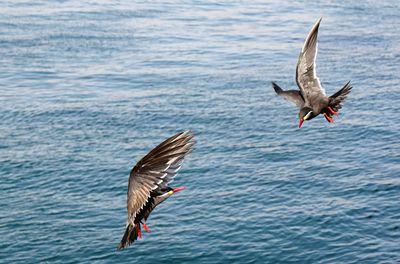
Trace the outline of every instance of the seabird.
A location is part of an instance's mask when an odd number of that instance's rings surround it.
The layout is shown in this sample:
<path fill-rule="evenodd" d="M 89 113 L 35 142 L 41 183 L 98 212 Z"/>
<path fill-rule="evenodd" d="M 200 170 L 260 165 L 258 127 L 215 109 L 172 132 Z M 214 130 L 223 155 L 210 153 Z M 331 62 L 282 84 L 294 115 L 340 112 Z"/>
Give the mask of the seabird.
<path fill-rule="evenodd" d="M 168 186 L 174 178 L 181 167 L 186 155 L 191 152 L 194 144 L 193 135 L 191 131 L 187 131 L 177 134 L 169 138 L 156 147 L 140 160 L 131 171 L 129 177 L 127 197 L 127 212 L 128 214 L 125 232 L 117 249 L 122 249 L 133 243 L 138 237 L 141 238 L 141 229 L 142 225 L 146 232 L 150 231 L 148 227 L 145 223 L 153 209 L 162 202 L 174 194 L 185 189 L 184 187 L 176 188 L 172 188 Z"/>
<path fill-rule="evenodd" d="M 322 18 L 320 18 L 312 28 L 307 38 L 306 39 L 298 60 L 296 72 L 296 82 L 300 90 L 290 90 L 284 91 L 274 82 L 272 82 L 272 86 L 277 94 L 294 103 L 300 108 L 299 115 L 299 129 L 304 122 L 312 119 L 320 114 L 323 114 L 328 122 L 332 123 L 334 122 L 333 115 L 338 115 L 338 110 L 341 109 L 343 103 L 352 88 L 350 81 L 344 85 L 344 87 L 330 97 L 327 97 L 324 89 L 321 85 L 320 81 L 316 74 L 316 66 L 317 46 L 318 30 Z"/>

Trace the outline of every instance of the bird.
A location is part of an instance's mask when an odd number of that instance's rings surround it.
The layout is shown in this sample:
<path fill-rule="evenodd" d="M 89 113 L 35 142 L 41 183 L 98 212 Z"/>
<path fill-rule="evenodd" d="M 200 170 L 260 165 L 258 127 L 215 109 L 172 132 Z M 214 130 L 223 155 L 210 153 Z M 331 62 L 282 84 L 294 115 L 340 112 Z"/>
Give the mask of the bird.
<path fill-rule="evenodd" d="M 305 41 L 299 56 L 296 71 L 296 83 L 300 90 L 284 90 L 274 82 L 272 82 L 272 87 L 278 95 L 295 104 L 300 109 L 299 114 L 299 128 L 301 127 L 304 121 L 308 121 L 314 118 L 322 113 L 329 123 L 334 123 L 333 115 L 338 116 L 338 112 L 342 107 L 344 101 L 352 89 L 352 85 L 348 81 L 339 91 L 328 97 L 319 79 L 316 74 L 316 60 L 318 44 L 318 31 L 322 18 L 321 18 L 314 24 Z"/>
<path fill-rule="evenodd" d="M 127 196 L 127 222 L 124 234 L 117 248 L 119 250 L 126 248 L 139 238 L 142 238 L 141 226 L 147 232 L 151 231 L 145 223 L 153 209 L 161 203 L 173 195 L 185 189 L 185 187 L 172 188 L 169 185 L 173 180 L 181 167 L 186 155 L 190 153 L 195 143 L 193 133 L 189 130 L 174 135 L 157 146 L 141 159 L 132 169 L 129 176 Z"/>

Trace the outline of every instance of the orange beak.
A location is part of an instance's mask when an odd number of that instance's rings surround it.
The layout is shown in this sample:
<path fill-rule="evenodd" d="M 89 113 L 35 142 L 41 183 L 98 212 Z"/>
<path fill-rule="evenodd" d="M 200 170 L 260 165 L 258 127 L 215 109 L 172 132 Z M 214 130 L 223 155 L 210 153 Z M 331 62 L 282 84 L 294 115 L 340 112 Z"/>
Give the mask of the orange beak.
<path fill-rule="evenodd" d="M 298 127 L 299 129 L 302 125 L 304 121 L 304 119 L 300 119 L 299 125 Z"/>
<path fill-rule="evenodd" d="M 174 194 L 175 193 L 176 193 L 186 189 L 186 187 L 178 187 L 180 188 L 175 188 L 172 190 Z"/>

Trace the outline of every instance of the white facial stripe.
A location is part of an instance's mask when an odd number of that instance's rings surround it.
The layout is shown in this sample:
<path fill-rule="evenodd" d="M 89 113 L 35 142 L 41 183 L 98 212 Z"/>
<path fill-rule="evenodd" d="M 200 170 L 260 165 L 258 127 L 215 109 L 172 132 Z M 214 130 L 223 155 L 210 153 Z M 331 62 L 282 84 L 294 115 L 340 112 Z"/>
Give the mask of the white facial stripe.
<path fill-rule="evenodd" d="M 158 197 L 163 197 L 168 195 L 172 195 L 168 192 L 167 192 L 163 194 Z"/>
<path fill-rule="evenodd" d="M 312 113 L 312 111 L 311 111 L 309 112 L 308 112 L 306 116 L 305 115 L 304 120 L 307 120 L 310 116 Z"/>

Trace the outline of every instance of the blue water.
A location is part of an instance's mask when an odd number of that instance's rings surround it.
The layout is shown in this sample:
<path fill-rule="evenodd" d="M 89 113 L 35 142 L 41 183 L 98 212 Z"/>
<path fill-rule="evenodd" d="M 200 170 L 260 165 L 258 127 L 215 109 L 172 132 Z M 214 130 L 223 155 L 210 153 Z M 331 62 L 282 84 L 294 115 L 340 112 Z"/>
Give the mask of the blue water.
<path fill-rule="evenodd" d="M 318 1 L 314 3 L 286 1 L 163 1 L 21 1 L 0 2 L 0 262 L 7 263 L 236 263 L 400 263 L 400 118 L 399 111 L 400 19 L 398 1 Z M 117 252 L 116 248 L 123 234 L 126 220 L 126 191 L 129 171 L 138 159 L 167 137 L 190 128 L 196 135 L 196 148 L 186 161 L 174 184 L 188 189 L 165 202 L 154 211 L 148 223 L 152 231 L 126 250 Z M 312 25 L 321 15 L 323 19 L 320 29 L 317 71 L 328 94 L 333 94 L 350 79 L 355 86 L 334 124 L 328 124 L 322 116 L 306 123 L 298 130 L 297 109 L 274 94 L 269 81 L 273 80 L 285 88 L 295 88 L 295 67 L 302 44 Z"/>

